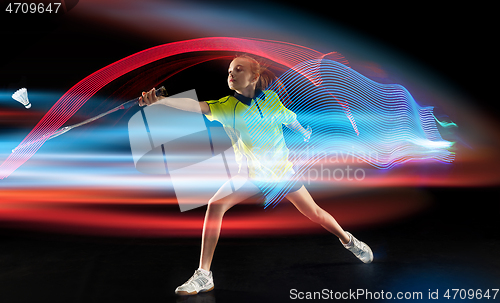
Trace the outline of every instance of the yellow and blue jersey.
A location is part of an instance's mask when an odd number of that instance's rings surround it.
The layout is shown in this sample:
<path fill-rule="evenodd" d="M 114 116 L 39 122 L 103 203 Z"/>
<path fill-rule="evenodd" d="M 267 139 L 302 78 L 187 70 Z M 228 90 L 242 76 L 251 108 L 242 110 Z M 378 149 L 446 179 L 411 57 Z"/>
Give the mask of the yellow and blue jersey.
<path fill-rule="evenodd" d="M 236 160 L 241 167 L 243 154 L 247 158 L 249 177 L 255 180 L 271 182 L 279 181 L 287 173 L 292 171 L 292 164 L 288 159 L 289 151 L 285 143 L 282 131 L 282 124 L 288 125 L 296 120 L 296 115 L 282 104 L 277 94 L 270 90 L 261 91 L 257 90 L 253 99 L 241 95 L 237 93 L 233 96 L 227 96 L 217 100 L 206 101 L 210 107 L 211 113 L 205 116 L 211 121 L 220 121 L 232 142 L 236 156 Z"/>

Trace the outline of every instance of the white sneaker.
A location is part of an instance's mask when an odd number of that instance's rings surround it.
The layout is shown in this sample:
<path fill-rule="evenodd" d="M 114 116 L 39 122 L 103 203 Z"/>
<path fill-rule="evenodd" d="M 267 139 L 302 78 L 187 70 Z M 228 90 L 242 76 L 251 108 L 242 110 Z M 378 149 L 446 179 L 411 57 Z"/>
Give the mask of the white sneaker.
<path fill-rule="evenodd" d="M 180 286 L 176 288 L 175 293 L 179 295 L 194 295 L 200 292 L 207 292 L 213 290 L 214 286 L 212 272 L 210 271 L 208 275 L 202 272 L 201 270 L 197 269 L 193 275 L 190 279 Z"/>
<path fill-rule="evenodd" d="M 344 247 L 350 251 L 358 258 L 363 262 L 366 263 L 371 263 L 373 260 L 373 255 L 372 251 L 368 245 L 361 241 L 357 239 L 350 233 L 346 231 L 345 232 L 349 235 L 350 239 L 349 243 L 345 244 L 341 242 L 344 246 Z"/>

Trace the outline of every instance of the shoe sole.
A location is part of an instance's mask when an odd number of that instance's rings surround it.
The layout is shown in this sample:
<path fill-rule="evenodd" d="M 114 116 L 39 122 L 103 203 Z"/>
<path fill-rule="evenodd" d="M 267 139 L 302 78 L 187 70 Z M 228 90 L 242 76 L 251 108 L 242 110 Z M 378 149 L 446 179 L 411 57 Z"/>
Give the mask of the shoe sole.
<path fill-rule="evenodd" d="M 213 285 L 210 289 L 204 290 L 200 290 L 199 292 L 193 291 L 195 292 L 179 291 L 175 293 L 178 295 L 195 295 L 202 292 L 208 292 L 213 290 L 214 288 L 214 287 Z"/>

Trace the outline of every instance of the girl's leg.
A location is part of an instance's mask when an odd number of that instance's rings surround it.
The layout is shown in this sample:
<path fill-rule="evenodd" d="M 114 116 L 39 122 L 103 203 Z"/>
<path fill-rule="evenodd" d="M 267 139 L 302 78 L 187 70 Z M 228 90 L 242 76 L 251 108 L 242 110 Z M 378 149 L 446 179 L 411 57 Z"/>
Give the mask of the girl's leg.
<path fill-rule="evenodd" d="M 202 241 L 199 268 L 209 271 L 215 249 L 220 233 L 223 215 L 224 215 L 226 211 L 236 204 L 259 193 L 260 190 L 253 183 L 249 182 L 245 176 L 238 176 L 240 175 L 234 177 L 223 185 L 215 195 L 209 201 L 204 221 L 202 236 Z M 238 189 L 232 193 L 232 187 L 237 188 Z M 232 186 L 230 182 L 234 183 Z"/>
<path fill-rule="evenodd" d="M 336 235 L 340 239 L 342 243 L 347 244 L 350 239 L 349 235 L 345 232 L 335 219 L 327 212 L 318 206 L 304 186 L 302 186 L 299 190 L 290 193 L 286 195 L 286 198 L 303 214 L 311 220 L 321 225 L 330 232 Z"/>

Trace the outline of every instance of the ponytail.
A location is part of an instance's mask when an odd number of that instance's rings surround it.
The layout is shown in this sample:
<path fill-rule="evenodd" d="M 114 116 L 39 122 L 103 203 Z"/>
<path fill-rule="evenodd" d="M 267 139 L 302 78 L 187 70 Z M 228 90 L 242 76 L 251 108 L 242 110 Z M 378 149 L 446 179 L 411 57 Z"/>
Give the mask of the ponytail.
<path fill-rule="evenodd" d="M 268 88 L 271 84 L 276 78 L 276 77 L 273 72 L 264 67 L 265 68 L 262 68 L 260 72 L 260 76 L 258 81 L 256 85 L 256 89 L 264 90 L 264 89 Z"/>
<path fill-rule="evenodd" d="M 276 79 L 276 77 L 273 72 L 266 68 L 263 64 L 252 57 L 248 55 L 244 54 L 245 55 L 241 55 L 234 57 L 237 58 L 243 58 L 248 59 L 251 63 L 251 67 L 252 73 L 260 75 L 259 76 L 259 78 L 256 84 L 256 89 L 263 90 L 264 90 L 270 86 L 272 82 Z"/>

